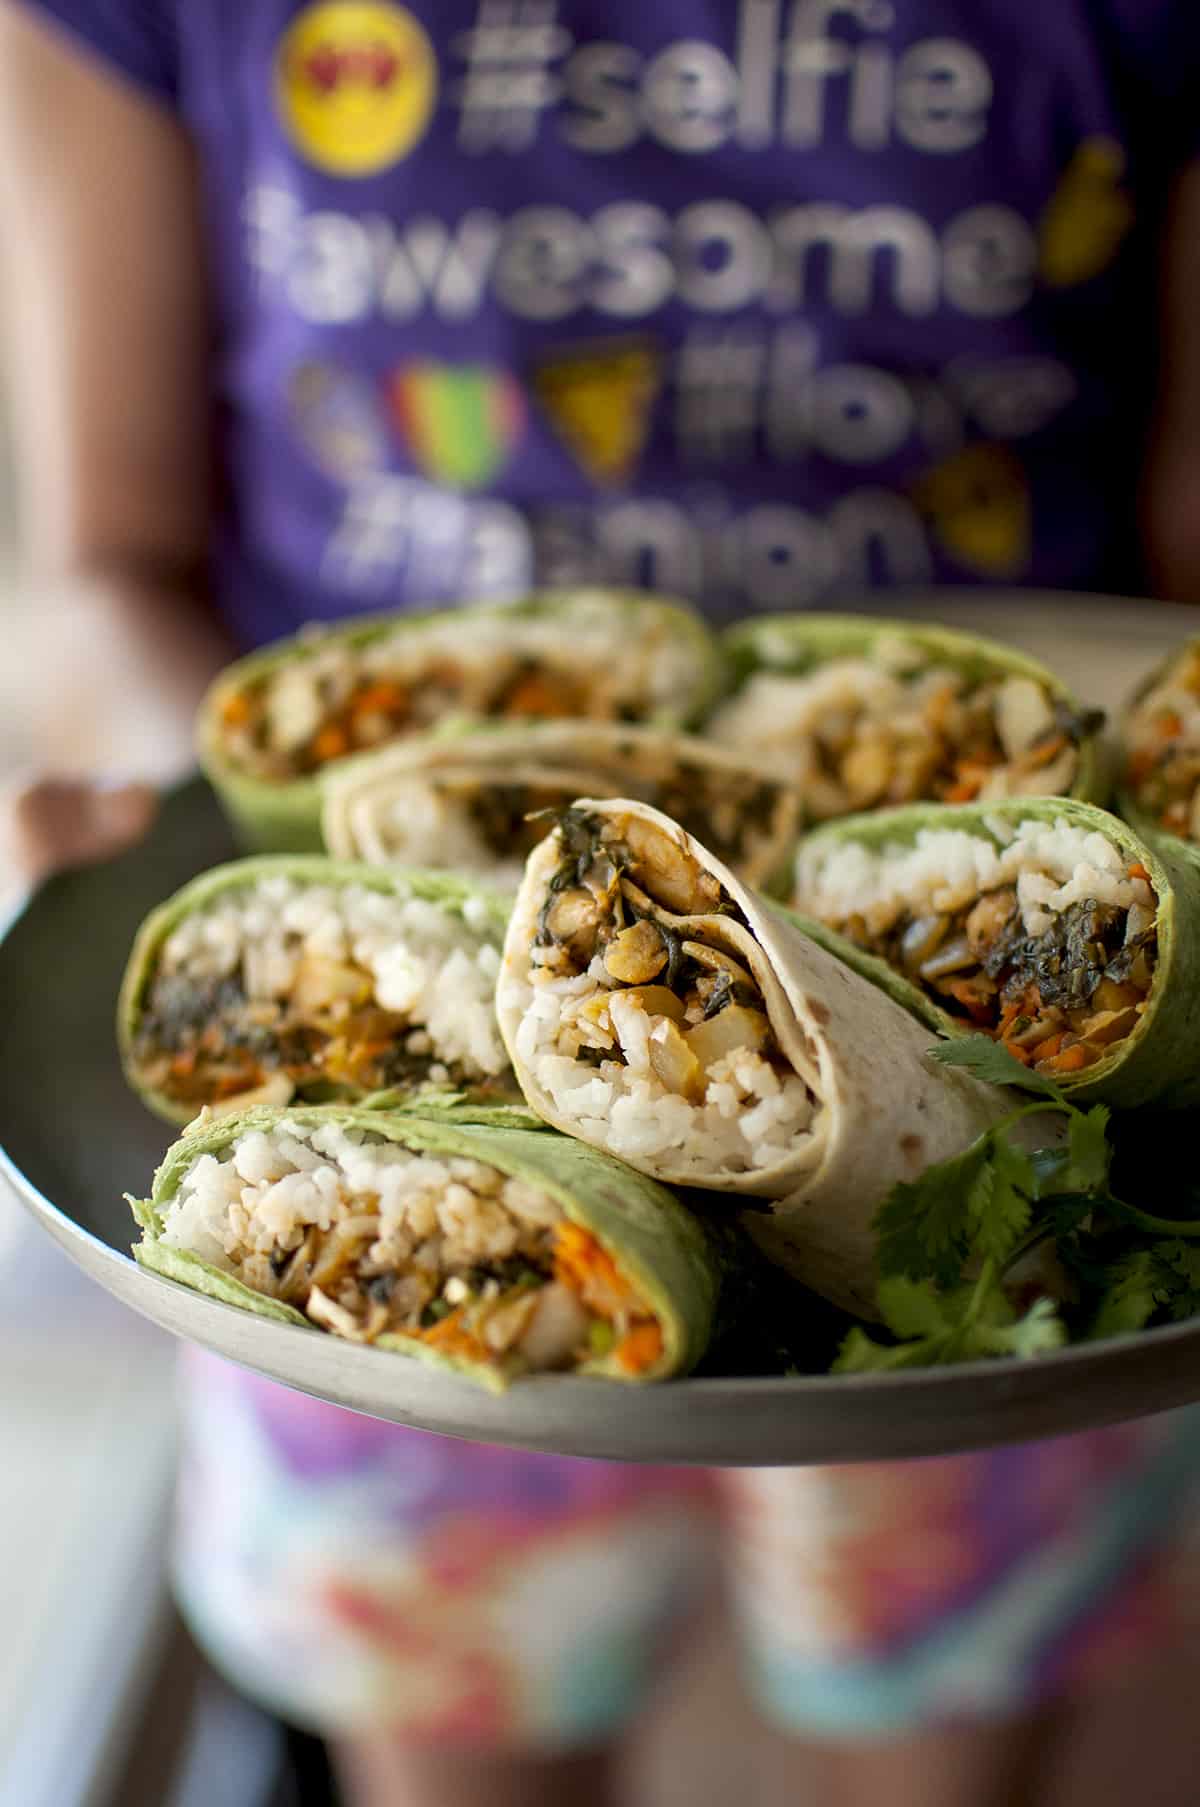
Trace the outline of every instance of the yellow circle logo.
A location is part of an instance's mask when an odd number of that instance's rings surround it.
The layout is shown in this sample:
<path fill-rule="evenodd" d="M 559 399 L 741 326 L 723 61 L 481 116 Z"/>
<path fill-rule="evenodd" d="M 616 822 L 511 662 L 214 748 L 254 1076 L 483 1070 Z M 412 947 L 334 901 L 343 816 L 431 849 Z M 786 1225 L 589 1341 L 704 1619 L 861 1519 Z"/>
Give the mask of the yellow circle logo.
<path fill-rule="evenodd" d="M 276 64 L 276 103 L 289 135 L 310 163 L 332 174 L 356 178 L 375 174 L 406 156 L 425 132 L 434 108 L 438 69 L 430 39 L 406 9 L 374 0 L 319 0 L 298 15 L 281 43 Z"/>

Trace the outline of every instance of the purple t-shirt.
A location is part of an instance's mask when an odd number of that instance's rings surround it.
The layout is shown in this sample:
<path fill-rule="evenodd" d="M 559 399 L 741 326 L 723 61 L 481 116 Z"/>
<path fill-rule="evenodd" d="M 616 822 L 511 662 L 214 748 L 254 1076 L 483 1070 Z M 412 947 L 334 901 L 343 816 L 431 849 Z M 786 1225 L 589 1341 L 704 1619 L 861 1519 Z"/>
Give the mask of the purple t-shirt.
<path fill-rule="evenodd" d="M 242 640 L 270 639 L 313 617 L 603 578 L 693 596 L 718 615 L 809 605 L 872 583 L 1010 582 L 1115 588 L 1137 582 L 1132 503 L 1153 371 L 1154 248 L 1170 176 L 1191 154 L 1200 24 L 1180 0 L 481 0 L 30 0 L 183 117 L 201 149 L 219 307 L 219 393 L 231 503 L 222 528 L 217 594 Z"/>

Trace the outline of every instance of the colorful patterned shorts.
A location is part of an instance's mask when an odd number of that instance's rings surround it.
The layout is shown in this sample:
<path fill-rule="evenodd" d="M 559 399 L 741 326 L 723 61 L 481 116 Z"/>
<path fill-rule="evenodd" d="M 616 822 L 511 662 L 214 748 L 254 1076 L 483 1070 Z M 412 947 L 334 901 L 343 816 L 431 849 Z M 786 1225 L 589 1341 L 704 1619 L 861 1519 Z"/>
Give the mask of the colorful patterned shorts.
<path fill-rule="evenodd" d="M 1088 1683 L 1174 1631 L 1193 1607 L 1200 1483 L 1200 1415 L 1196 1410 L 1072 1438 L 958 1458 L 819 1470 L 679 1471 L 531 1456 L 456 1442 L 345 1413 L 192 1353 L 185 1366 L 185 1443 L 176 1546 L 177 1591 L 196 1636 L 235 1683 L 285 1717 L 328 1734 L 386 1728 L 424 1742 L 441 1738 L 548 1749 L 607 1740 L 639 1710 L 720 1565 L 725 1568 L 751 1686 L 762 1710 L 795 1734 L 865 1737 L 1012 1713 Z"/>

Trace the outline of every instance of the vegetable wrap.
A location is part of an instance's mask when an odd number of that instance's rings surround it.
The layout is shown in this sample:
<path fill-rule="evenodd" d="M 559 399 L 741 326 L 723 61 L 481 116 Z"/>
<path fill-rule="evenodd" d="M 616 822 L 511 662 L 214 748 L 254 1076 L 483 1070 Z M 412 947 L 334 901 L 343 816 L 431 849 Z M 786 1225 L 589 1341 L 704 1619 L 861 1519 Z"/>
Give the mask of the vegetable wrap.
<path fill-rule="evenodd" d="M 648 728 L 584 724 L 502 728 L 389 749 L 350 764 L 327 781 L 323 828 L 328 849 L 339 857 L 477 872 L 516 888 L 527 854 L 550 831 L 553 815 L 580 796 L 633 796 L 654 806 L 702 836 L 739 876 L 756 888 L 786 890 L 801 822 L 799 791 L 746 758 L 691 737 Z"/>
<path fill-rule="evenodd" d="M 908 807 L 831 824 L 807 837 L 798 854 L 794 905 L 804 916 L 840 936 L 839 953 L 941 1035 L 988 1033 L 1026 1065 L 1055 1079 L 1076 1103 L 1102 1100 L 1127 1108 L 1151 1102 L 1179 1107 L 1200 1098 L 1200 869 L 1165 849 L 1155 849 L 1119 819 L 1091 805 L 1068 799 L 1016 799 L 985 805 Z"/>
<path fill-rule="evenodd" d="M 1008 1101 L 1000 1090 L 927 1060 L 931 1036 L 921 1024 L 748 889 L 699 843 L 661 814 L 632 800 L 578 802 L 531 856 L 510 922 L 497 1001 L 499 1023 L 528 1103 L 548 1122 L 663 1181 L 772 1201 L 770 1216 L 747 1219 L 758 1240 L 809 1284 L 858 1310 L 874 1305 L 874 1211 L 893 1185 L 960 1151 L 1003 1115 Z"/>
<path fill-rule="evenodd" d="M 1133 697 L 1121 723 L 1122 749 L 1120 791 L 1120 811 L 1148 841 L 1200 859 L 1200 639 L 1191 640 L 1148 676 Z"/>
<path fill-rule="evenodd" d="M 1103 802 L 1104 780 L 1098 735 L 1103 715 L 1085 710 L 1050 671 L 1010 647 L 935 626 L 850 616 L 802 614 L 750 620 L 728 631 L 724 643 L 733 671 L 733 692 L 711 715 L 706 730 L 716 741 L 768 761 L 801 787 L 810 820 L 823 822 L 868 809 L 924 800 L 960 802 L 1029 794 L 1069 794 Z"/>
<path fill-rule="evenodd" d="M 682 605 L 625 591 L 581 590 L 543 593 L 516 603 L 483 604 L 431 613 L 360 618 L 344 625 L 315 627 L 237 662 L 218 677 L 201 706 L 198 727 L 199 758 L 240 837 L 250 850 L 315 851 L 321 847 L 319 776 L 354 754 L 436 733 L 449 722 L 526 721 L 551 718 L 686 724 L 711 704 L 722 670 L 716 641 L 699 617 Z"/>
<path fill-rule="evenodd" d="M 144 1234 L 133 1251 L 140 1264 L 216 1298 L 262 1315 L 416 1357 L 497 1390 L 528 1372 L 567 1371 L 629 1382 L 656 1381 L 688 1371 L 703 1355 L 712 1330 L 721 1277 L 719 1257 L 693 1217 L 672 1193 L 605 1155 L 555 1135 L 335 1106 L 275 1110 L 260 1108 L 192 1128 L 167 1154 L 147 1200 L 128 1199 Z"/>
<path fill-rule="evenodd" d="M 480 1101 L 518 1098 L 493 1008 L 500 949 L 511 900 L 497 890 L 449 875 L 397 871 L 332 862 L 317 856 L 261 856 L 219 867 L 196 879 L 151 914 L 136 938 L 119 996 L 118 1035 L 127 1077 L 151 1109 L 174 1122 L 187 1122 L 205 1107 L 239 1110 L 257 1102 L 356 1100 L 379 1091 L 427 1086 L 461 1089 Z"/>

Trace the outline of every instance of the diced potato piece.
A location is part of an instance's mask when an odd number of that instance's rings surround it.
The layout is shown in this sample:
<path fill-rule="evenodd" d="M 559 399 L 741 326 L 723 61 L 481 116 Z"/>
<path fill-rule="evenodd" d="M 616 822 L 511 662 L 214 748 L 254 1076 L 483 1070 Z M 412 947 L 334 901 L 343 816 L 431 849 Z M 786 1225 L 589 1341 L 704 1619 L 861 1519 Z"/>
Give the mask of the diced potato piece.
<path fill-rule="evenodd" d="M 688 1030 L 685 1039 L 693 1055 L 705 1069 L 710 1069 L 717 1061 L 734 1052 L 751 1051 L 759 1052 L 769 1043 L 770 1035 L 769 1021 L 763 1012 L 739 1005 L 729 1005 L 722 1011 Z"/>
<path fill-rule="evenodd" d="M 841 764 L 840 775 L 852 802 L 857 808 L 864 808 L 880 800 L 887 792 L 893 773 L 893 767 L 890 749 L 881 737 L 863 738 L 852 745 Z"/>
<path fill-rule="evenodd" d="M 660 1020 L 651 1032 L 648 1048 L 650 1066 L 655 1075 L 667 1089 L 681 1095 L 690 1102 L 697 1103 L 704 1099 L 705 1077 L 703 1067 L 689 1043 L 691 1032 L 684 1036 L 672 1021 Z"/>
<path fill-rule="evenodd" d="M 674 1022 L 682 1022 L 686 1019 L 684 1002 L 666 986 L 648 985 L 623 990 L 619 995 L 625 1000 L 634 1004 L 651 1016 L 667 1017 Z"/>
<path fill-rule="evenodd" d="M 282 1072 L 274 1075 L 261 1085 L 241 1093 L 226 1097 L 207 1107 L 206 1113 L 209 1119 L 231 1115 L 237 1112 L 259 1106 L 283 1107 L 290 1103 L 295 1089 L 293 1083 Z"/>
<path fill-rule="evenodd" d="M 588 1314 L 576 1296 L 562 1282 L 554 1282 L 542 1288 L 535 1296 L 535 1307 L 519 1343 L 519 1350 L 532 1369 L 543 1370 L 564 1367 L 586 1342 L 589 1328 Z"/>
<path fill-rule="evenodd" d="M 1035 740 L 1053 725 L 1054 718 L 1051 704 L 1042 686 L 1029 677 L 1013 676 L 1004 680 L 996 693 L 995 708 L 997 732 L 1008 760 L 1015 760 L 1027 751 Z"/>
<path fill-rule="evenodd" d="M 1005 926 L 1012 914 L 1016 901 L 1014 891 L 1006 888 L 982 895 L 970 912 L 965 923 L 966 938 L 972 953 L 978 959 L 982 959 Z"/>
<path fill-rule="evenodd" d="M 303 1015 L 319 1013 L 344 1000 L 353 1005 L 366 1004 L 372 995 L 371 977 L 359 969 L 319 955 L 306 955 L 299 964 L 291 993 L 291 1002 L 295 1010 Z"/>
<path fill-rule="evenodd" d="M 705 873 L 697 861 L 681 847 L 675 839 L 655 826 L 629 817 L 621 825 L 621 835 L 635 862 L 633 876 L 668 910 L 681 916 L 713 912 L 720 904 L 720 885 L 712 875 Z"/>
<path fill-rule="evenodd" d="M 589 890 L 576 886 L 564 890 L 554 899 L 546 913 L 546 926 L 554 941 L 580 956 L 586 951 L 599 922 L 599 913 L 596 900 Z"/>
<path fill-rule="evenodd" d="M 1102 978 L 1097 986 L 1091 1001 L 1092 1009 L 1101 1012 L 1111 1012 L 1120 1011 L 1137 1004 L 1142 1000 L 1143 993 L 1137 986 L 1127 983 L 1119 983 L 1107 978 Z"/>
<path fill-rule="evenodd" d="M 276 749 L 286 752 L 296 751 L 312 738 L 320 729 L 323 717 L 323 707 L 312 673 L 301 664 L 285 666 L 276 676 L 266 692 L 266 721 L 270 742 Z"/>
<path fill-rule="evenodd" d="M 651 921 L 642 920 L 621 931 L 611 942 L 605 952 L 604 965 L 611 977 L 624 984 L 644 985 L 656 977 L 668 963 L 668 950 L 662 935 Z"/>
<path fill-rule="evenodd" d="M 1094 1045 L 1107 1046 L 1124 1039 L 1137 1025 L 1140 1015 L 1134 1006 L 1122 1009 L 1102 1011 L 1088 1021 L 1084 1031 L 1085 1040 Z"/>

